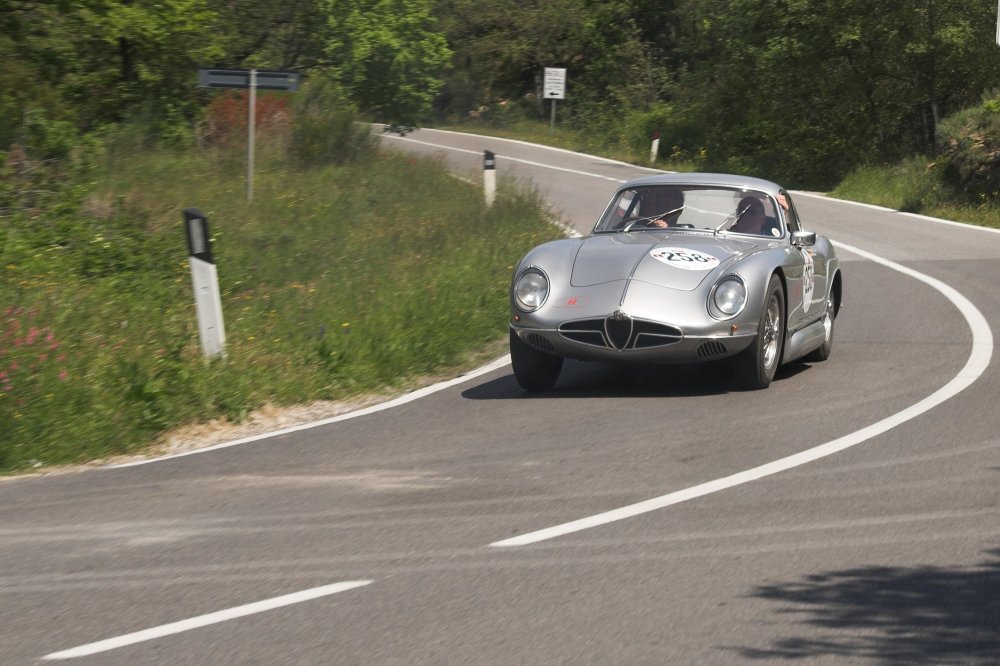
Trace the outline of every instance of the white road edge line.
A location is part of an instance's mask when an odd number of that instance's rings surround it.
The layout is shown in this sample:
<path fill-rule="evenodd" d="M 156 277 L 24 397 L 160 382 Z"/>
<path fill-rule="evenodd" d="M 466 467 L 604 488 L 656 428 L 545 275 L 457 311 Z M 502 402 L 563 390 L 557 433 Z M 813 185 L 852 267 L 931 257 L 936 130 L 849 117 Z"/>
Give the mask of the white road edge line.
<path fill-rule="evenodd" d="M 905 212 L 880 206 L 836 198 L 821 194 L 811 192 L 799 191 L 795 191 L 795 196 L 802 196 L 825 200 L 885 212 L 898 214 L 905 217 L 956 227 L 968 230 L 980 231 L 989 233 L 1000 234 L 1000 229 L 996 228 L 980 226 L 913 213 Z"/>
<path fill-rule="evenodd" d="M 419 389 L 396 398 L 387 402 L 324 419 L 279 430 L 259 434 L 194 450 L 126 463 L 110 465 L 104 469 L 114 469 L 139 466 L 207 452 L 240 445 L 274 437 L 310 429 L 375 413 L 406 404 L 504 367 L 510 363 L 510 355 L 505 355 L 479 368 L 452 379 Z"/>
<path fill-rule="evenodd" d="M 83 657 L 150 640 L 270 610 L 323 597 L 370 584 L 373 580 L 359 580 L 342 582 L 314 588 L 207 614 L 88 644 L 43 656 L 43 660 L 59 660 Z"/>
<path fill-rule="evenodd" d="M 979 310 L 959 292 L 943 282 L 914 270 L 847 244 L 833 242 L 838 247 L 925 283 L 937 290 L 953 303 L 964 317 L 971 330 L 973 338 L 970 355 L 965 365 L 953 379 L 932 394 L 900 412 L 864 428 L 821 445 L 769 463 L 731 475 L 638 503 L 489 544 L 493 547 L 523 546 L 626 519 L 764 478 L 823 458 L 860 444 L 924 413 L 959 393 L 979 378 L 988 367 L 993 352 L 993 339 L 989 324 Z"/>
<path fill-rule="evenodd" d="M 656 173 L 663 171 L 653 167 L 647 167 L 609 158 L 582 153 L 577 151 L 520 140 L 484 135 L 468 132 L 461 132 L 429 128 L 420 128 L 421 132 L 437 133 L 465 137 L 474 137 L 495 142 L 504 142 L 519 145 L 539 148 L 554 152 L 580 157 L 585 157 L 608 164 L 613 164 Z M 482 151 L 475 151 L 443 145 L 429 143 L 403 136 L 387 133 L 386 138 L 409 141 L 459 152 L 481 155 Z M 585 173 L 584 175 L 597 176 Z"/>
<path fill-rule="evenodd" d="M 495 159 L 508 161 L 551 170 L 558 171 L 620 183 L 627 182 L 621 179 L 569 168 L 550 165 L 508 156 L 497 155 Z M 393 136 L 392 139 L 468 154 L 481 155 L 482 151 L 475 151 L 467 149 L 457 148 L 406 137 Z"/>

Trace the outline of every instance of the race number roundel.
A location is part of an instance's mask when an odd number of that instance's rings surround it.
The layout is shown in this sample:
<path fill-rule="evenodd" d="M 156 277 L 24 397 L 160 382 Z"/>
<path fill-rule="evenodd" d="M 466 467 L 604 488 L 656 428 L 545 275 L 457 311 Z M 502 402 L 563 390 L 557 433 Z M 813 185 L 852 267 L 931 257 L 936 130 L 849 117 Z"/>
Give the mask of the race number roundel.
<path fill-rule="evenodd" d="M 715 256 L 689 249 L 673 247 L 665 247 L 652 250 L 650 254 L 653 258 L 668 265 L 685 270 L 700 271 L 708 271 L 718 266 L 720 262 Z"/>
<path fill-rule="evenodd" d="M 808 313 L 812 303 L 815 282 L 814 277 L 814 263 L 812 253 L 807 250 L 803 250 L 803 257 L 804 261 L 803 270 L 802 295 L 803 293 L 802 305 L 803 313 Z"/>

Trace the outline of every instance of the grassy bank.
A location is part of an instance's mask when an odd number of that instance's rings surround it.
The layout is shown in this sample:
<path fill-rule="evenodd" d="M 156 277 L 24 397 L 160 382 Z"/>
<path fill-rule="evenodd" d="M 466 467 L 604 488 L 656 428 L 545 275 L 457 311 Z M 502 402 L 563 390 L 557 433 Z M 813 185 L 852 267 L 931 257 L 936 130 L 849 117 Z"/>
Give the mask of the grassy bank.
<path fill-rule="evenodd" d="M 394 385 L 454 362 L 506 333 L 506 289 L 513 261 L 530 246 L 556 236 L 533 194 L 502 187 L 496 205 L 486 209 L 479 188 L 454 180 L 439 163 L 406 158 L 378 158 L 360 165 L 289 170 L 280 151 L 258 155 L 253 204 L 247 205 L 241 160 L 199 152 L 141 152 L 120 156 L 90 185 L 79 210 L 26 212 L 1 221 L 0 348 L 0 472 L 94 459 L 139 450 L 168 428 L 221 415 L 237 421 L 262 404 L 296 404 L 318 399 L 340 399 Z M 209 217 L 221 288 L 227 338 L 228 359 L 205 363 L 201 355 L 181 218 L 183 207 L 198 207 Z"/>
<path fill-rule="evenodd" d="M 878 205 L 902 211 L 909 212 L 981 226 L 1000 228 L 1000 212 L 995 199 L 976 202 L 956 195 L 945 183 L 940 172 L 941 165 L 925 158 L 912 158 L 897 165 L 861 168 L 848 175 L 830 194 L 836 197 Z"/>

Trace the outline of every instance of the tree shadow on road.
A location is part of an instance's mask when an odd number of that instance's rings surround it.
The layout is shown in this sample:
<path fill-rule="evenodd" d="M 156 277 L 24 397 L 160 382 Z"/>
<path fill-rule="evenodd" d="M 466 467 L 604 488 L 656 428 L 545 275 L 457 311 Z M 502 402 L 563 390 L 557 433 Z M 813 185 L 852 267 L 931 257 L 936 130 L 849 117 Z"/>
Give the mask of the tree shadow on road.
<path fill-rule="evenodd" d="M 1000 553 L 1000 549 L 986 553 L 990 557 L 978 566 L 958 569 L 931 567 L 910 568 L 866 567 L 810 576 L 801 582 L 760 586 L 752 596 L 783 603 L 778 613 L 811 625 L 808 636 L 783 638 L 770 648 L 732 648 L 748 659 L 777 660 L 809 659 L 824 656 L 848 659 L 866 659 L 889 664 L 1000 664 Z"/>

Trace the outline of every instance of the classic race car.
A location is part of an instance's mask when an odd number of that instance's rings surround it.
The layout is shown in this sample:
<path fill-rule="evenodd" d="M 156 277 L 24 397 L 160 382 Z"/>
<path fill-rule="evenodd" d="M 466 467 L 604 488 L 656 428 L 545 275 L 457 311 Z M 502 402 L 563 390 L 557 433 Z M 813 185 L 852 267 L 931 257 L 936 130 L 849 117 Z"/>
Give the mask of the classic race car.
<path fill-rule="evenodd" d="M 515 268 L 510 293 L 510 351 L 515 380 L 526 390 L 549 390 L 559 377 L 564 358 L 625 363 L 694 363 L 730 359 L 736 380 L 745 388 L 758 389 L 769 386 L 779 365 L 797 359 L 824 361 L 831 353 L 835 320 L 841 305 L 842 279 L 838 260 L 829 240 L 803 228 L 790 194 L 770 181 L 733 175 L 688 173 L 655 175 L 627 182 L 617 190 L 589 237 L 546 242 L 530 251 Z"/>

